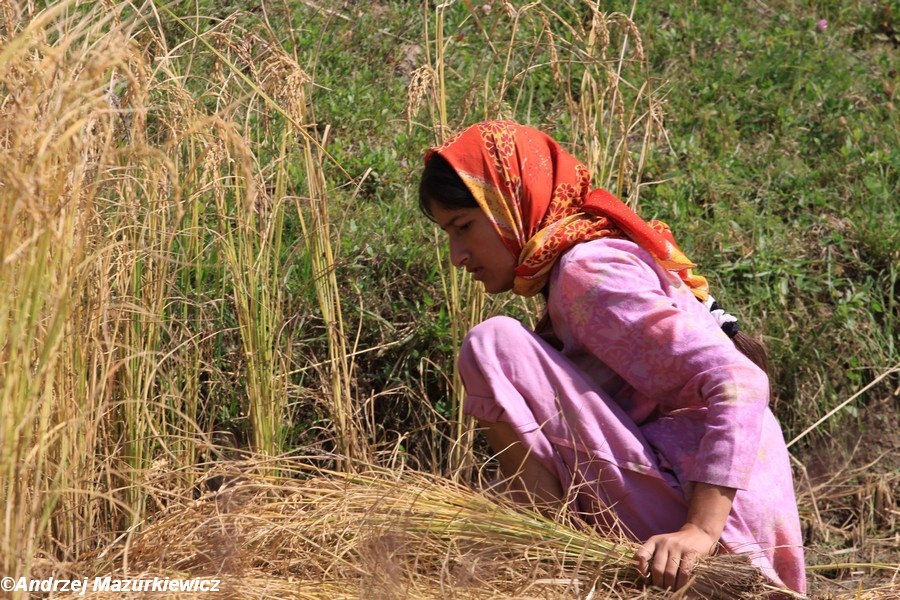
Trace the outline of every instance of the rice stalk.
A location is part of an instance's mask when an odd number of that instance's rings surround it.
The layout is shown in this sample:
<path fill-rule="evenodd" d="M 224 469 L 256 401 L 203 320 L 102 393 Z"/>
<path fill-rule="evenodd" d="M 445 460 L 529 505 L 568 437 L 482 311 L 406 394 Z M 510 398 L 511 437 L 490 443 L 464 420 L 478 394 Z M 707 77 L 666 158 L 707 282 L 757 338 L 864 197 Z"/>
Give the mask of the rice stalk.
<path fill-rule="evenodd" d="M 223 162 L 228 164 L 234 182 L 228 186 L 218 183 L 214 185 L 221 247 L 234 287 L 234 299 L 240 327 L 240 337 L 247 366 L 247 394 L 254 449 L 263 454 L 276 455 L 281 451 L 285 415 L 286 397 L 280 330 L 283 318 L 282 309 L 280 258 L 280 239 L 284 208 L 281 199 L 269 197 L 257 180 L 252 151 L 231 124 L 219 122 L 216 128 L 217 137 L 211 139 L 208 160 L 210 175 L 216 181 L 229 177 L 213 169 Z"/>
<path fill-rule="evenodd" d="M 435 143 L 439 145 L 449 133 L 447 99 L 445 52 L 448 42 L 444 34 L 445 11 L 448 5 L 440 4 L 434 8 L 433 23 L 426 13 L 426 23 L 432 22 L 434 31 L 433 50 L 434 66 L 427 64 L 416 71 L 419 75 L 413 78 L 409 86 L 410 104 L 417 112 L 428 88 L 434 88 L 434 93 L 429 96 L 429 107 L 433 122 L 432 128 L 435 133 Z M 469 274 L 445 263 L 438 249 L 438 261 L 441 266 L 440 276 L 449 318 L 450 332 L 453 347 L 458 348 L 469 329 L 482 320 L 485 296 L 483 288 L 475 283 Z M 450 379 L 449 407 L 450 427 L 449 441 L 450 447 L 447 459 L 447 469 L 457 480 L 467 480 L 471 478 L 474 461 L 473 448 L 475 428 L 473 418 L 464 414 L 463 407 L 465 392 L 455 361 Z M 429 28 L 426 27 L 426 60 L 431 61 L 432 51 L 428 39 Z"/>
<path fill-rule="evenodd" d="M 573 146 L 572 151 L 584 161 L 594 175 L 595 185 L 609 189 L 636 207 L 645 163 L 650 149 L 663 134 L 660 92 L 650 76 L 640 32 L 630 15 L 620 12 L 602 12 L 597 1 L 582 3 L 562 3 L 552 6 L 534 2 L 517 8 L 504 2 L 506 21 L 498 21 L 492 31 L 483 33 L 493 46 L 504 48 L 503 57 L 487 60 L 482 109 L 486 118 L 508 117 L 527 123 L 531 121 L 533 95 L 545 84 L 539 75 L 549 69 L 554 94 L 565 97 L 566 110 L 565 127 L 550 133 Z"/>
<path fill-rule="evenodd" d="M 445 478 L 420 473 L 357 469 L 356 473 L 325 472 L 291 459 L 279 465 L 250 463 L 239 470 L 254 473 L 214 493 L 172 509 L 134 538 L 127 549 L 129 571 L 139 573 L 178 572 L 200 577 L 217 574 L 232 583 L 266 574 L 273 580 L 290 574 L 301 591 L 319 585 L 325 590 L 365 588 L 374 597 L 445 597 L 460 593 L 481 597 L 525 597 L 545 586 L 569 586 L 567 594 L 547 597 L 582 597 L 571 590 L 605 589 L 612 597 L 640 593 L 644 582 L 634 567 L 635 544 L 557 522 L 474 491 Z M 752 598 L 765 588 L 759 573 L 741 556 L 711 558 L 697 567 L 693 589 L 701 598 Z M 125 550 L 102 561 L 85 560 L 80 567 L 85 572 L 119 570 Z M 262 475 L 268 468 L 295 475 L 289 478 Z"/>
<path fill-rule="evenodd" d="M 238 253 L 227 251 L 233 274 L 241 273 L 246 278 L 247 267 L 255 257 L 268 265 L 260 270 L 256 282 L 240 290 L 241 296 L 259 297 L 264 301 L 250 303 L 240 309 L 250 319 L 249 309 L 269 305 L 274 312 L 252 320 L 262 326 L 242 327 L 242 332 L 253 332 L 254 343 L 246 346 L 247 334 L 243 334 L 246 357 L 261 357 L 258 368 L 249 365 L 259 384 L 249 397 L 266 399 L 251 406 L 250 417 L 256 447 L 267 446 L 271 455 L 276 455 L 281 442 L 286 403 L 286 361 L 289 353 L 280 331 L 283 321 L 281 292 L 284 274 L 279 266 L 284 203 L 295 203 L 307 255 L 313 270 L 313 285 L 325 327 L 329 358 L 327 362 L 329 397 L 328 413 L 332 422 L 332 433 L 341 456 L 362 456 L 359 414 L 350 388 L 353 368 L 344 327 L 340 289 L 335 272 L 335 259 L 326 192 L 323 159 L 331 157 L 324 148 L 326 140 L 315 137 L 309 111 L 311 81 L 301 67 L 278 46 L 236 26 L 234 18 L 227 19 L 205 38 L 167 9 L 163 9 L 215 55 L 229 77 L 235 76 L 247 86 L 251 95 L 248 106 L 264 115 L 270 109 L 285 119 L 283 123 L 270 122 L 259 143 L 263 145 L 269 137 L 279 140 L 273 151 L 275 156 L 269 176 L 274 180 L 269 188 L 253 183 L 256 177 L 253 151 L 249 148 L 238 153 L 246 159 L 236 162 L 229 151 L 225 159 L 214 158 L 220 153 L 211 147 L 206 161 L 245 164 L 243 180 L 253 185 L 250 193 L 256 198 L 235 216 L 253 219 L 259 214 L 261 246 L 243 252 L 244 260 L 237 260 Z M 293 161 L 297 141 L 300 149 L 306 190 L 302 197 L 291 193 L 292 177 L 288 169 Z M 224 186 L 215 187 L 220 209 L 231 203 L 223 197 Z M 227 136 L 238 144 L 242 143 L 242 133 L 236 132 Z M 231 247 L 233 238 L 225 236 L 223 240 Z M 274 341 L 277 348 L 265 348 Z M 273 293 L 267 301 L 261 296 Z"/>
<path fill-rule="evenodd" d="M 565 17 L 538 2 L 519 7 L 504 2 L 502 7 L 506 17 L 499 35 L 479 27 L 494 48 L 502 48 L 502 55 L 488 65 L 483 90 L 485 118 L 511 117 L 526 122 L 518 113 L 531 111 L 520 104 L 530 78 L 542 69 L 550 68 L 554 82 L 564 90 L 572 120 L 574 152 L 583 158 L 595 176 L 595 185 L 612 189 L 636 207 L 644 164 L 661 126 L 660 104 L 655 90 L 650 84 L 639 31 L 630 17 L 620 13 L 602 14 L 596 3 L 589 4 L 591 21 L 582 32 Z M 455 123 L 465 114 L 449 115 L 447 105 L 446 64 L 455 59 L 449 51 L 450 43 L 443 34 L 447 5 L 439 4 L 428 16 L 435 39 L 426 39 L 426 64 L 416 70 L 409 87 L 408 110 L 417 112 L 425 101 L 429 86 L 435 90 L 430 112 L 437 143 L 442 142 L 451 122 L 457 129 L 468 123 Z M 446 273 L 442 267 L 441 278 L 450 318 L 450 334 L 454 347 L 458 347 L 467 331 L 484 318 L 485 293 L 464 274 Z M 450 385 L 451 449 L 449 454 L 450 472 L 465 478 L 471 476 L 473 432 L 473 422 L 461 412 L 465 392 L 454 367 Z M 470 15 L 481 23 L 471 4 L 467 3 Z M 514 96 L 516 100 L 510 108 L 507 99 Z M 632 82 L 625 76 L 646 79 Z M 531 30 L 537 33 L 531 38 L 526 34 Z M 564 64 L 568 70 L 568 80 L 563 72 Z"/>
<path fill-rule="evenodd" d="M 467 331 L 483 319 L 485 295 L 483 288 L 474 281 L 469 273 L 461 269 L 455 269 L 448 259 L 444 262 L 439 251 L 440 245 L 435 245 L 438 249 L 438 263 L 442 266 L 440 273 L 442 288 L 444 292 L 449 319 L 451 340 L 453 348 L 459 348 Z M 447 470 L 459 481 L 470 481 L 475 464 L 474 449 L 475 422 L 474 418 L 464 413 L 465 390 L 459 372 L 458 364 L 454 362 L 451 381 L 449 410 L 451 418 L 450 448 L 447 458 Z"/>
<path fill-rule="evenodd" d="M 597 3 L 591 3 L 591 20 L 586 32 L 575 35 L 576 46 L 569 51 L 583 61 L 584 69 L 577 95 L 567 88 L 567 101 L 572 116 L 576 114 L 574 140 L 591 172 L 595 174 L 595 185 L 609 189 L 637 209 L 642 177 L 649 150 L 663 131 L 660 95 L 650 77 L 640 33 L 631 16 L 620 12 L 602 13 Z M 631 10 L 633 16 L 635 6 L 633 2 Z"/>
<path fill-rule="evenodd" d="M 433 74 L 432 79 L 436 92 L 432 99 L 435 106 L 431 109 L 432 121 L 432 127 L 435 133 L 435 145 L 440 144 L 450 133 L 447 106 L 447 95 L 445 71 L 445 53 L 447 41 L 444 34 L 445 11 L 448 7 L 448 3 L 439 3 L 434 8 L 433 26 L 434 30 L 434 41 L 430 40 L 428 24 L 432 23 L 427 4 L 422 4 L 425 12 L 425 53 L 427 63 L 432 63 L 431 50 L 432 42 L 434 47 Z"/>
<path fill-rule="evenodd" d="M 359 408 L 352 392 L 353 364 L 343 316 L 341 288 L 337 278 L 335 250 L 323 160 L 330 157 L 325 149 L 327 142 L 327 130 L 321 139 L 317 139 L 310 106 L 312 81 L 301 67 L 279 47 L 254 36 L 245 36 L 227 36 L 231 47 L 242 52 L 242 62 L 249 66 L 259 62 L 259 85 L 251 84 L 251 88 L 267 109 L 274 103 L 286 120 L 278 136 L 279 142 L 274 172 L 276 198 L 294 201 L 301 227 L 307 256 L 312 266 L 312 283 L 325 328 L 328 351 L 327 369 L 328 409 L 332 424 L 332 430 L 339 456 L 362 459 L 366 452 Z M 289 194 L 290 175 L 288 167 L 295 160 L 294 149 L 299 141 L 305 193 L 302 197 Z M 270 285 L 281 287 L 280 283 L 273 280 Z M 250 55 L 255 50 L 260 57 Z M 243 41 L 235 45 L 236 38 Z"/>
<path fill-rule="evenodd" d="M 532 515 L 524 525 L 472 491 L 458 490 L 442 480 L 382 472 L 345 456 L 316 457 L 317 464 L 336 462 L 366 474 L 357 479 L 284 460 L 195 465 L 201 452 L 223 453 L 210 442 L 219 417 L 243 427 L 243 415 L 228 414 L 231 395 L 249 388 L 246 363 L 247 348 L 260 348 L 271 369 L 254 389 L 285 386 L 290 348 L 283 319 L 270 310 L 281 300 L 246 286 L 270 278 L 270 285 L 282 284 L 287 269 L 273 251 L 253 258 L 252 248 L 281 248 L 273 218 L 292 197 L 287 165 L 294 156 L 290 136 L 248 133 L 255 118 L 267 111 L 295 124 L 291 134 L 308 140 L 318 173 L 328 156 L 309 119 L 295 117 L 302 95 L 291 95 L 292 73 L 272 64 L 252 63 L 259 81 L 242 79 L 243 69 L 226 66 L 201 93 L 195 85 L 206 73 L 191 73 L 211 37 L 195 37 L 170 49 L 161 24 L 138 28 L 108 2 L 63 15 L 74 3 L 58 2 L 21 26 L 6 15 L 27 22 L 29 6 L 0 1 L 5 21 L 0 59 L 0 308 L 0 559 L 5 575 L 225 574 L 229 593 L 240 597 L 355 598 L 420 598 L 655 597 L 624 564 L 604 567 L 601 580 L 581 549 L 585 532 L 561 533 Z M 816 487 L 816 497 L 835 501 L 839 512 L 859 510 L 861 522 L 894 515 L 877 497 L 897 482 L 888 478 L 862 488 Z M 237 338 L 231 318 L 236 286 L 245 291 L 242 321 L 277 332 L 271 340 Z M 857 589 L 847 598 L 896 598 L 896 584 Z M 815 570 L 881 568 L 882 563 L 836 561 Z M 570 50 L 560 41 L 554 67 L 565 82 Z M 561 24 L 541 6 L 542 37 Z M 202 484 L 220 469 L 229 469 L 218 492 Z M 241 263 L 255 270 L 233 287 L 230 276 Z M 543 535 L 562 548 L 558 556 L 543 547 Z M 223 201 L 215 203 L 216 186 L 222 185 Z M 716 576 L 730 581 L 731 567 Z M 499 522 L 509 534 L 490 529 Z"/>
<path fill-rule="evenodd" d="M 312 264 L 314 288 L 326 330 L 328 349 L 328 366 L 330 389 L 330 410 L 337 447 L 340 455 L 352 459 L 359 459 L 365 456 L 359 407 L 355 401 L 351 390 L 352 370 L 349 346 L 345 330 L 342 308 L 342 294 L 335 270 L 336 260 L 332 244 L 329 206 L 321 156 L 304 137 L 301 143 L 306 178 L 307 194 L 304 206 L 298 202 L 297 207 L 308 255 Z M 341 461 L 347 466 L 353 463 Z"/>
<path fill-rule="evenodd" d="M 209 340 L 229 334 L 225 326 L 210 323 L 228 286 L 198 289 L 212 281 L 227 281 L 218 258 L 229 264 L 240 296 L 234 301 L 245 335 L 249 396 L 271 404 L 284 381 L 278 308 L 280 211 L 265 200 L 249 146 L 234 124 L 245 104 L 231 104 L 216 118 L 207 118 L 182 83 L 191 77 L 154 31 L 122 17 L 123 4 L 62 13 L 56 7 L 39 15 L 3 48 L 0 85 L 6 93 L 0 107 L 0 344 L 0 552 L 4 574 L 27 575 L 43 560 L 66 561 L 131 533 L 147 514 L 164 508 L 186 484 L 177 468 L 195 463 L 216 406 L 204 404 L 200 374 L 216 379 Z M 256 439 L 261 451 L 280 452 L 277 434 Z M 149 69 L 144 51 L 161 50 Z M 277 432 L 277 419 L 256 427 Z"/>
<path fill-rule="evenodd" d="M 99 36 L 91 53 L 78 44 L 82 36 L 95 35 L 107 25 L 109 17 L 86 20 L 55 21 L 68 2 L 37 15 L 16 37 L 7 41 L 0 62 L 0 88 L 5 92 L 0 111 L 0 290 L 0 403 L 0 554 L 5 575 L 28 574 L 35 557 L 43 553 L 66 553 L 91 544 L 87 527 L 96 520 L 95 506 L 85 502 L 79 491 L 99 466 L 92 453 L 81 450 L 100 436 L 101 405 L 97 402 L 98 382 L 83 375 L 97 348 L 92 327 L 96 320 L 96 290 L 89 278 L 98 240 L 97 195 L 103 184 L 103 172 L 113 161 L 114 122 L 106 94 L 108 68 L 119 68 L 124 61 L 119 32 Z"/>
<path fill-rule="evenodd" d="M 796 436 L 787 444 L 788 449 L 816 429 L 842 409 L 854 401 L 870 389 L 889 376 L 900 371 L 900 362 L 884 371 L 865 386 L 845 400 L 840 403 L 819 419 Z"/>

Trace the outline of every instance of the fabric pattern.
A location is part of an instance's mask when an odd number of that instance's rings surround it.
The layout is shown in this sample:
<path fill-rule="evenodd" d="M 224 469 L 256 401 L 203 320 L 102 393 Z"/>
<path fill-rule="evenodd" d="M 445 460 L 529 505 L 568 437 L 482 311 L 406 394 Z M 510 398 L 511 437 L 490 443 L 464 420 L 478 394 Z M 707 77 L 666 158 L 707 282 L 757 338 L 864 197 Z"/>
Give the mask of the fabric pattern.
<path fill-rule="evenodd" d="M 739 489 L 721 537 L 721 552 L 746 553 L 771 581 L 805 594 L 805 572 L 802 539 L 788 454 L 780 427 L 768 407 L 768 380 L 764 373 L 738 351 L 707 310 L 679 279 L 671 277 L 647 252 L 627 239 L 603 239 L 576 245 L 561 256 L 551 273 L 548 309 L 552 328 L 539 336 L 512 319 L 497 317 L 472 328 L 460 351 L 459 366 L 467 394 L 465 410 L 481 421 L 509 423 L 526 446 L 559 480 L 568 495 L 571 510 L 596 527 L 618 529 L 637 540 L 679 529 L 684 523 L 694 481 Z"/>
<path fill-rule="evenodd" d="M 650 252 L 660 264 L 683 280 L 700 300 L 705 300 L 708 292 L 707 280 L 691 271 L 695 266 L 678 247 L 667 225 L 660 221 L 646 222 L 612 194 L 602 189 L 591 190 L 591 178 L 588 169 L 545 133 L 510 121 L 487 121 L 472 126 L 426 154 L 426 163 L 433 153 L 438 153 L 451 164 L 490 219 L 507 247 L 518 260 L 513 292 L 525 296 L 531 296 L 543 289 L 550 271 L 560 254 L 577 242 L 606 237 L 628 237 Z"/>

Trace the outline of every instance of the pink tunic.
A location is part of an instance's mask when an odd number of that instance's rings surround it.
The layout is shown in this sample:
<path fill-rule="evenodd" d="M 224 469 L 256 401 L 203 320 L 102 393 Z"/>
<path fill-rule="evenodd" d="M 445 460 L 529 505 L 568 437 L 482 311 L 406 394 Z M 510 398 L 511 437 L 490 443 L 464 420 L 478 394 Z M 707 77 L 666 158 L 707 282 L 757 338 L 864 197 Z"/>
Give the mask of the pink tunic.
<path fill-rule="evenodd" d="M 671 279 L 643 249 L 628 240 L 606 238 L 576 245 L 560 257 L 551 274 L 548 311 L 553 331 L 539 336 L 512 319 L 497 316 L 473 328 L 460 350 L 460 369 L 467 392 L 465 410 L 483 422 L 507 421 L 539 460 L 570 490 L 571 507 L 581 518 L 600 527 L 620 527 L 637 540 L 679 529 L 684 524 L 693 481 L 738 489 L 720 541 L 726 551 L 747 553 L 773 582 L 806 593 L 802 540 L 788 455 L 781 429 L 768 407 L 769 390 L 767 376 L 737 350 L 706 309 L 681 282 Z"/>

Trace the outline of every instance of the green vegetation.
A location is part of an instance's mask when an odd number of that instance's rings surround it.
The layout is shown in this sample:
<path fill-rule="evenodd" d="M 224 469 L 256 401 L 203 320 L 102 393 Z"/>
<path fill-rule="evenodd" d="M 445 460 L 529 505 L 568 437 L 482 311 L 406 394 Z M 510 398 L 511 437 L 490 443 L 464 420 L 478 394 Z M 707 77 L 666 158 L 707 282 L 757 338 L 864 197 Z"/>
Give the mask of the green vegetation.
<path fill-rule="evenodd" d="M 773 389 L 789 434 L 797 432 L 830 407 L 897 362 L 897 270 L 900 235 L 897 202 L 900 137 L 893 90 L 898 64 L 891 15 L 887 4 L 875 10 L 865 3 L 835 3 L 815 9 L 793 3 L 752 7 L 741 4 L 718 6 L 715 11 L 687 10 L 644 20 L 645 43 L 654 49 L 658 67 L 670 83 L 668 114 L 670 152 L 655 153 L 649 170 L 656 179 L 675 179 L 650 189 L 644 198 L 659 211 L 688 224 L 699 223 L 688 246 L 702 259 L 729 306 L 739 306 L 754 330 L 763 334 L 777 367 Z M 815 27 L 819 18 L 828 18 L 828 27 L 821 32 Z M 738 22 L 753 22 L 752 28 L 738 29 Z M 845 426 L 838 418 L 831 425 Z"/>
<path fill-rule="evenodd" d="M 192 498 L 197 472 L 250 453 L 264 462 L 280 455 L 309 455 L 322 468 L 351 471 L 361 463 L 413 468 L 473 482 L 481 447 L 459 415 L 460 389 L 453 368 L 455 349 L 466 329 L 485 315 L 503 312 L 529 319 L 536 305 L 513 298 L 484 298 L 467 278 L 450 270 L 439 235 L 417 209 L 416 184 L 423 151 L 459 128 L 483 118 L 510 117 L 549 130 L 595 170 L 595 182 L 615 191 L 647 217 L 665 220 L 714 286 L 714 294 L 769 346 L 774 404 L 802 471 L 801 493 L 810 543 L 839 548 L 879 531 L 894 532 L 898 408 L 900 224 L 897 213 L 900 124 L 896 104 L 899 8 L 893 2 L 639 2 L 626 13 L 606 13 L 587 2 L 313 2 L 38 3 L 36 7 L 0 0 L 0 502 L 0 570 L 18 576 L 100 553 L 141 530 L 160 510 Z M 848 472 L 862 488 L 860 506 L 840 506 L 838 536 L 817 504 L 816 474 L 839 471 L 856 442 L 869 470 Z"/>

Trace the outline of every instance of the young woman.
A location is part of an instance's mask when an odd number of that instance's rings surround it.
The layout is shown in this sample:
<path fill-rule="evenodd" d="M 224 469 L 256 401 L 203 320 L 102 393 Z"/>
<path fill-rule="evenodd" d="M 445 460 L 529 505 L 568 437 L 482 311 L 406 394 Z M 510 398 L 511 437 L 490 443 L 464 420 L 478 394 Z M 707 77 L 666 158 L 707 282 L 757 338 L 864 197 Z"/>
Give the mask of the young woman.
<path fill-rule="evenodd" d="M 422 210 L 448 234 L 452 264 L 465 269 L 490 293 L 543 294 L 548 305 L 536 333 L 507 317 L 492 318 L 471 329 L 460 350 L 459 365 L 466 391 L 465 411 L 476 417 L 498 459 L 511 495 L 548 512 L 566 508 L 595 527 L 616 529 L 644 543 L 638 553 L 639 566 L 658 587 L 683 587 L 696 558 L 716 552 L 747 553 L 772 582 L 805 593 L 802 541 L 787 451 L 781 429 L 768 407 L 768 375 L 735 346 L 749 342 L 730 317 L 711 305 L 706 280 L 691 272 L 694 266 L 674 243 L 665 224 L 644 221 L 608 192 L 591 188 L 589 170 L 546 134 L 506 120 L 476 124 L 427 154 L 419 193 Z"/>

